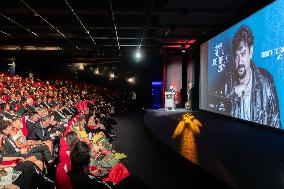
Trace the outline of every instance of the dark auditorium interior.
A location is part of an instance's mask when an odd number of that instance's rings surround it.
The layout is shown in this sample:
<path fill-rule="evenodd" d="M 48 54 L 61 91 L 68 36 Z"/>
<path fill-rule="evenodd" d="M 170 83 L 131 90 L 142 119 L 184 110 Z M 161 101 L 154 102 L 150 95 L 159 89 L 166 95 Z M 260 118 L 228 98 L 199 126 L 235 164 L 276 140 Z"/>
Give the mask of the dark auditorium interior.
<path fill-rule="evenodd" d="M 230 88 L 226 84 L 224 88 L 217 88 L 228 79 L 218 74 L 229 69 L 228 63 L 234 58 L 226 59 L 226 53 L 233 51 L 229 44 L 238 26 L 243 22 L 252 27 L 254 34 L 254 50 L 253 58 L 258 66 L 267 68 L 274 81 L 280 105 L 278 115 L 281 119 L 280 109 L 284 108 L 283 90 L 284 67 L 279 64 L 279 68 L 265 64 L 274 58 L 283 64 L 282 55 L 284 51 L 282 38 L 274 44 L 276 36 L 284 36 L 282 13 L 275 12 L 284 4 L 282 0 L 122 0 L 0 0 L 0 15 L 0 188 L 12 189 L 23 188 L 71 188 L 75 189 L 96 188 L 147 188 L 151 189 L 174 188 L 180 189 L 193 188 L 284 188 L 284 139 L 280 121 L 280 126 L 275 128 L 263 120 L 269 116 L 269 112 L 262 113 L 257 119 L 251 120 L 245 116 L 240 118 L 230 114 L 228 102 L 234 102 L 227 92 Z M 221 52 L 225 65 L 213 73 L 215 61 L 214 56 Z M 279 27 L 278 34 L 264 34 Z M 262 39 L 271 43 L 266 45 L 260 43 Z M 216 45 L 218 40 L 222 41 L 221 46 Z M 189 83 L 193 84 L 193 88 L 188 87 Z M 4 180 L 11 175 L 11 180 Z M 255 20 L 261 21 L 255 24 Z"/>

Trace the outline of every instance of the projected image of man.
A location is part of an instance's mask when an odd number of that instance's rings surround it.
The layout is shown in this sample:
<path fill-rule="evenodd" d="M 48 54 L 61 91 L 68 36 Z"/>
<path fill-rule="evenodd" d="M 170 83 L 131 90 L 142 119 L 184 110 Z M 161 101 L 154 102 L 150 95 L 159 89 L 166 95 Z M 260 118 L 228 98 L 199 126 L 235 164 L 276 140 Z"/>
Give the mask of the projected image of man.
<path fill-rule="evenodd" d="M 231 95 L 233 95 L 231 114 L 232 116 L 243 119 L 278 128 L 281 128 L 280 115 L 278 103 L 278 98 L 272 75 L 266 70 L 258 67 L 256 65 L 252 59 L 253 54 L 254 40 L 253 34 L 251 29 L 247 26 L 243 25 L 236 32 L 232 42 L 232 46 L 234 66 L 235 74 L 234 73 L 233 85 Z"/>

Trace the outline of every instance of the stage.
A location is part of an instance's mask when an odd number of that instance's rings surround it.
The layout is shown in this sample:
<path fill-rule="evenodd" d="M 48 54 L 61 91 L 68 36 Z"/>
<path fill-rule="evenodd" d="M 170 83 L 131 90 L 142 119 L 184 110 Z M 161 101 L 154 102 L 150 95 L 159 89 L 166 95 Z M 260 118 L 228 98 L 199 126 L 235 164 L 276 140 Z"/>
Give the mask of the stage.
<path fill-rule="evenodd" d="M 146 124 L 147 129 L 152 132 L 154 136 L 172 150 L 180 154 L 191 162 L 197 165 L 211 174 L 222 180 L 226 183 L 235 188 L 284 188 L 284 149 L 284 137 L 283 132 L 276 129 L 243 121 L 209 112 L 201 110 L 195 111 L 190 111 L 183 109 L 178 109 L 171 111 L 147 109 L 144 116 L 144 120 Z"/>

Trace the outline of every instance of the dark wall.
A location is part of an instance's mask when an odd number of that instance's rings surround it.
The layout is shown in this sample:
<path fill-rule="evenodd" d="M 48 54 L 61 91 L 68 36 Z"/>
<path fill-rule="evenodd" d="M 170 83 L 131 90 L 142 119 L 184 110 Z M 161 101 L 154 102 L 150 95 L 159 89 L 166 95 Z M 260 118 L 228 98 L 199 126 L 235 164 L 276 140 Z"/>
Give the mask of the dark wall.
<path fill-rule="evenodd" d="M 64 60 L 64 55 L 60 56 L 60 60 L 57 56 L 53 59 L 47 56 L 39 55 L 35 58 L 31 57 L 26 59 L 16 59 L 16 74 L 24 77 L 28 77 L 29 73 L 32 72 L 35 78 L 40 78 L 46 80 L 54 79 L 65 80 L 75 80 L 85 82 L 93 83 L 129 93 L 133 90 L 136 94 L 141 107 L 151 107 L 152 96 L 151 95 L 151 84 L 153 80 L 162 80 L 162 63 L 160 53 L 158 48 L 154 49 L 143 49 L 143 57 L 141 61 L 136 61 L 133 57 L 134 52 L 130 51 L 122 54 L 120 62 L 110 63 L 103 63 L 86 66 L 82 72 L 75 64 L 68 63 L 72 60 Z M 98 76 L 94 74 L 94 70 L 91 70 L 90 67 L 96 68 L 99 67 L 101 72 L 103 70 L 106 72 L 114 71 L 116 76 L 119 76 L 110 81 L 107 73 L 103 75 Z M 136 80 L 135 84 L 129 84 L 126 79 L 135 75 Z M 0 65 L 0 69 L 7 70 L 6 67 Z"/>
<path fill-rule="evenodd" d="M 200 77 L 203 77 L 201 76 L 200 75 L 200 48 L 198 44 L 195 44 L 192 49 L 191 54 L 193 65 L 193 70 L 192 68 L 193 74 L 193 86 L 194 86 L 192 90 L 192 108 L 194 109 L 198 109 L 199 107 L 199 89 Z"/>
<path fill-rule="evenodd" d="M 181 52 L 180 50 L 176 50 L 171 52 L 167 51 L 164 55 L 164 57 L 163 61 L 166 67 L 166 74 L 164 79 L 165 83 L 165 91 L 169 90 L 169 86 L 172 84 L 176 88 L 177 92 L 177 98 L 176 102 L 177 102 L 176 106 L 179 108 L 184 108 L 184 105 L 187 100 L 187 91 L 188 83 L 190 82 L 194 82 L 196 76 L 195 72 L 198 72 L 197 67 L 195 67 L 196 62 L 194 62 L 199 60 L 193 59 L 193 52 L 191 51 Z M 198 106 L 198 103 L 197 105 L 194 106 Z"/>
<path fill-rule="evenodd" d="M 16 61 L 16 74 L 21 75 L 19 76 L 28 77 L 29 72 L 33 73 L 34 77 L 37 78 L 52 80 L 51 79 L 67 80 L 71 80 L 75 79 L 75 72 L 77 71 L 76 67 L 72 67 L 67 64 L 58 64 L 47 62 L 42 61 L 36 62 L 30 62 L 26 61 L 28 62 L 23 62 L 17 63 Z"/>

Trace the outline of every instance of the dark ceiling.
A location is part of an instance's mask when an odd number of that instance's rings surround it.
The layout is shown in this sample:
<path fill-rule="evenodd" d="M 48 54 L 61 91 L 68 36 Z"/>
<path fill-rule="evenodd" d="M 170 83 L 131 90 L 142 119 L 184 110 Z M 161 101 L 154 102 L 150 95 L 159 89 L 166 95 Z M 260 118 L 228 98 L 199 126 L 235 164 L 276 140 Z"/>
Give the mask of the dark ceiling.
<path fill-rule="evenodd" d="M 268 0 L 159 0 L 1 0 L 0 13 L 0 58 L 8 60 L 16 60 L 16 62 L 39 60 L 45 61 L 48 60 L 60 64 L 80 63 L 112 65 L 119 64 L 139 47 L 146 53 L 158 53 L 162 49 L 180 49 L 183 43 L 187 48 L 194 43 L 198 43 L 219 32 L 266 5 L 272 1 Z"/>

